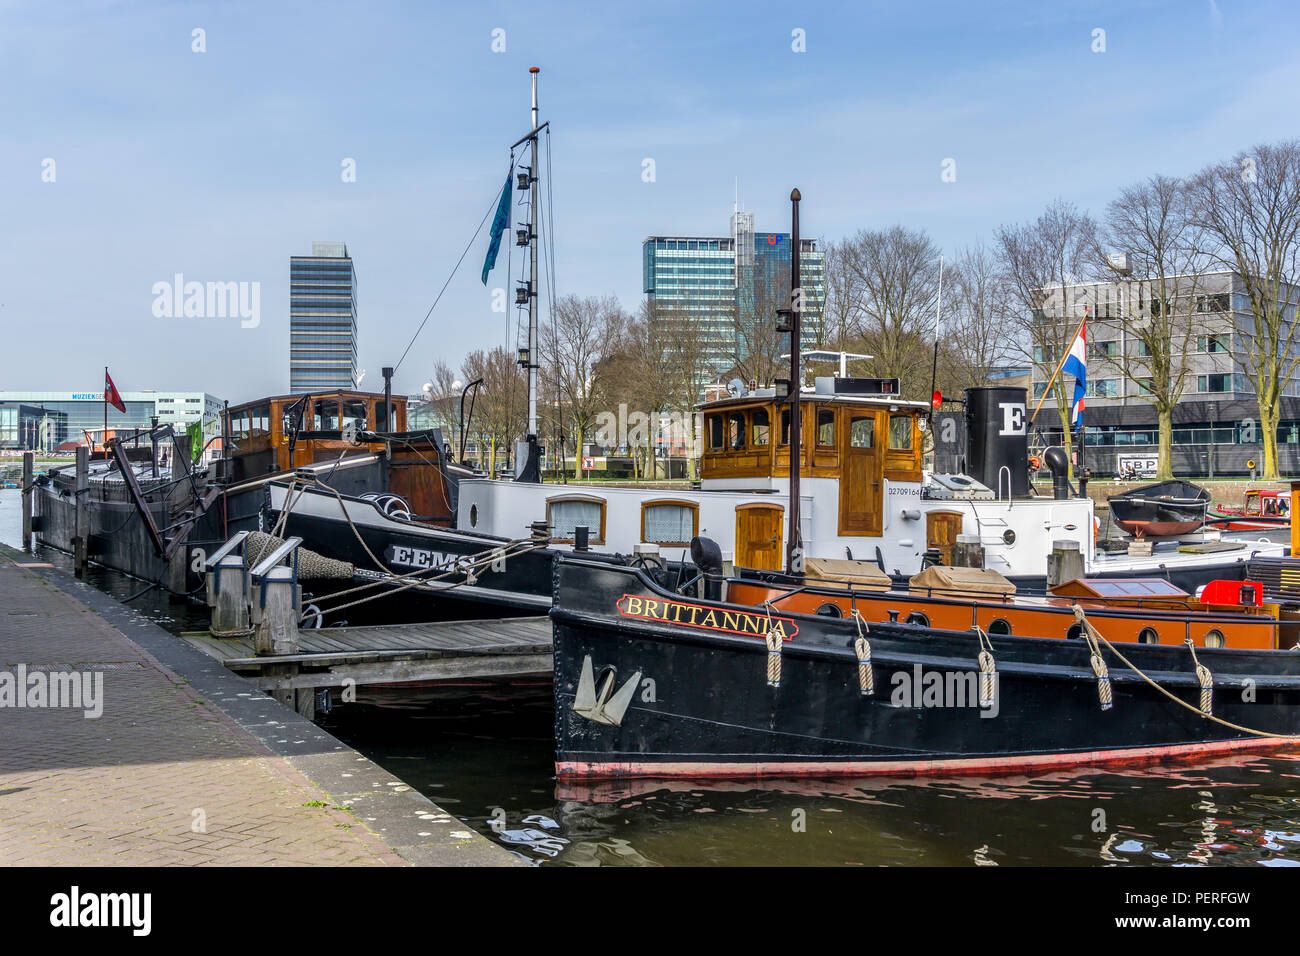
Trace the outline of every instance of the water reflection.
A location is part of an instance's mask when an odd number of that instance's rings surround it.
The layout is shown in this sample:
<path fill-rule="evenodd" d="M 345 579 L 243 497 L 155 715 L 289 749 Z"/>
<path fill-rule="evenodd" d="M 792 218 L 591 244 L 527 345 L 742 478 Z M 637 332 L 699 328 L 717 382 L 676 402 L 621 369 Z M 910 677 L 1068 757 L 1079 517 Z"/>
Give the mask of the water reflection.
<path fill-rule="evenodd" d="M 1095 770 L 1027 777 L 832 781 L 788 780 L 698 782 L 671 780 L 561 786 L 553 780 L 550 700 L 544 693 L 512 700 L 449 700 L 397 717 L 367 706 L 332 713 L 328 728 L 443 804 L 470 825 L 535 865 L 622 866 L 673 865 L 1130 865 L 1193 866 L 1239 864 L 1292 865 L 1300 862 L 1300 797 L 1290 793 L 1300 764 L 1295 756 L 1236 756 L 1205 764 L 1119 772 Z"/>

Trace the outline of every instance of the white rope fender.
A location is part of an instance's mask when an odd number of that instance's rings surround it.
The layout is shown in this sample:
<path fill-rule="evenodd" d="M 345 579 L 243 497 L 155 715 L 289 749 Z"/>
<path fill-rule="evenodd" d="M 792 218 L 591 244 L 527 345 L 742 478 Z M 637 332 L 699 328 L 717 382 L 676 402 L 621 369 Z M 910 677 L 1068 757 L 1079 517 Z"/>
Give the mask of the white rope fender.
<path fill-rule="evenodd" d="M 781 652 L 782 646 L 782 636 L 772 627 L 770 603 L 764 605 L 767 616 L 768 626 L 765 638 L 767 649 L 767 666 L 766 671 L 767 685 L 774 688 L 779 687 L 781 678 L 782 664 Z"/>
<path fill-rule="evenodd" d="M 852 611 L 857 627 L 858 635 L 854 643 L 854 650 L 858 665 L 858 676 L 861 696 L 870 696 L 874 694 L 874 677 L 871 659 L 871 648 L 867 636 L 869 629 L 856 607 Z"/>
<path fill-rule="evenodd" d="M 996 685 L 996 664 L 990 639 L 987 634 L 978 624 L 974 628 L 981 648 L 977 657 L 979 669 L 979 703 L 981 708 L 987 710 L 995 704 Z"/>
<path fill-rule="evenodd" d="M 1205 712 L 1193 706 L 1157 683 L 1131 662 L 1088 621 L 1082 609 L 1076 604 L 1073 608 L 1076 618 L 1094 639 L 1104 645 L 1124 664 L 1145 682 L 1175 703 L 1216 723 L 1234 730 L 1260 737 L 1300 740 L 1300 735 L 1263 731 L 1234 723 Z"/>
<path fill-rule="evenodd" d="M 1189 636 L 1185 642 L 1189 648 L 1194 663 L 1200 689 L 1200 711 L 1207 716 L 1212 716 L 1213 698 L 1213 677 L 1208 667 L 1200 663 L 1197 657 L 1194 644 Z"/>
<path fill-rule="evenodd" d="M 1102 711 L 1107 711 L 1113 708 L 1113 691 L 1107 666 L 1102 656 L 1095 629 L 1087 619 L 1082 608 L 1075 604 L 1073 608 L 1074 616 L 1090 652 L 1090 665 L 1097 680 L 1100 705 Z"/>

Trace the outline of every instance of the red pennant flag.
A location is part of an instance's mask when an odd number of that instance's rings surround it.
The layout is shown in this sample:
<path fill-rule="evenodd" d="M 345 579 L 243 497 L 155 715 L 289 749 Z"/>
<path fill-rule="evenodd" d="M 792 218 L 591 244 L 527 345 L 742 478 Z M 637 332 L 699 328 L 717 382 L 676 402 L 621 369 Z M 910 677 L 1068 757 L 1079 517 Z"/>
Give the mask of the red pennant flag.
<path fill-rule="evenodd" d="M 126 410 L 125 405 L 111 378 L 106 369 L 105 377 L 104 399 L 106 403 L 110 404 L 120 412 L 125 414 Z"/>

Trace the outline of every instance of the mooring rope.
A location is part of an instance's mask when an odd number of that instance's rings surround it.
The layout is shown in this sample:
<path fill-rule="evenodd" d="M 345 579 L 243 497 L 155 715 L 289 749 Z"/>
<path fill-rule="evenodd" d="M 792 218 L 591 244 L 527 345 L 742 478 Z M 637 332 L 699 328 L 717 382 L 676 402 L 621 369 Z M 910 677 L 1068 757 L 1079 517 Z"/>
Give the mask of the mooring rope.
<path fill-rule="evenodd" d="M 1200 663 L 1197 657 L 1194 643 L 1189 636 L 1184 640 L 1191 653 L 1201 691 L 1201 711 L 1208 716 L 1212 714 L 1213 691 L 1213 677 L 1208 667 Z"/>
<path fill-rule="evenodd" d="M 976 633 L 980 648 L 977 658 L 979 669 L 979 701 L 981 709 L 987 709 L 992 707 L 995 701 L 996 677 L 996 663 L 990 638 L 983 628 L 976 623 L 973 628 Z"/>
<path fill-rule="evenodd" d="M 1094 639 L 1108 648 L 1125 665 L 1148 684 L 1177 704 L 1202 717 L 1221 725 L 1240 732 L 1260 737 L 1290 739 L 1300 740 L 1300 735 L 1263 731 L 1230 722 L 1191 705 L 1157 683 L 1131 662 L 1091 624 L 1082 608 L 1075 604 L 1073 608 L 1075 618 Z"/>
<path fill-rule="evenodd" d="M 858 635 L 854 642 L 854 650 L 857 661 L 860 692 L 861 696 L 870 696 L 874 694 L 874 677 L 871 659 L 871 648 L 867 636 L 869 629 L 856 606 L 852 610 L 852 615 L 855 620 Z"/>
<path fill-rule="evenodd" d="M 767 663 L 766 674 L 768 686 L 775 688 L 780 686 L 782 667 L 781 651 L 782 641 L 781 636 L 772 625 L 771 607 L 770 602 L 764 604 L 768 626 L 765 638 L 767 649 Z"/>

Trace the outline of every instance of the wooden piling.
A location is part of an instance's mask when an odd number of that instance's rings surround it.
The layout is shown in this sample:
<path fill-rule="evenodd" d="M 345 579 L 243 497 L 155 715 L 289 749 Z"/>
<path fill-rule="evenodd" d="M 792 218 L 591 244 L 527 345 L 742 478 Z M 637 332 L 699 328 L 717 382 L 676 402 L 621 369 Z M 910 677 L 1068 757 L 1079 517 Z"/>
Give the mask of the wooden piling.
<path fill-rule="evenodd" d="M 217 636 L 247 631 L 249 624 L 249 596 L 247 592 L 247 577 L 243 558 L 238 555 L 227 555 L 209 575 L 215 576 L 215 587 L 211 588 L 213 609 L 210 627 L 212 633 Z"/>
<path fill-rule="evenodd" d="M 75 534 L 72 540 L 74 551 L 74 573 L 77 578 L 84 577 L 88 556 L 89 530 L 89 446 L 82 444 L 76 448 L 75 481 Z"/>
<path fill-rule="evenodd" d="M 34 451 L 23 451 L 22 462 L 21 494 L 22 500 L 22 545 L 24 551 L 32 551 L 32 527 L 34 464 Z"/>
<path fill-rule="evenodd" d="M 259 602 L 260 613 L 254 636 L 255 649 L 258 655 L 288 655 L 297 654 L 299 645 L 297 600 L 293 569 L 286 566 L 278 566 L 269 570 L 263 582 L 253 582 L 254 600 Z"/>

